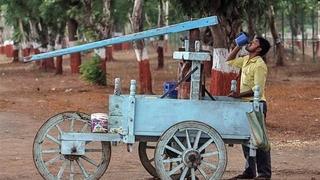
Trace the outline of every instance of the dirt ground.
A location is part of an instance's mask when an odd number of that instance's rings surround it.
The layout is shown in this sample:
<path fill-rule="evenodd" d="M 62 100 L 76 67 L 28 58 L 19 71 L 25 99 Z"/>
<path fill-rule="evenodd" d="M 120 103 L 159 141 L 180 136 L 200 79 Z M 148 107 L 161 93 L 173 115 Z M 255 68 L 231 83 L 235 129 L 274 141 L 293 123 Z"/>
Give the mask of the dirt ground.
<path fill-rule="evenodd" d="M 88 113 L 101 112 L 106 112 L 108 107 L 108 94 L 113 94 L 113 80 L 116 76 L 121 78 L 124 92 L 128 92 L 129 83 L 130 79 L 138 79 L 137 64 L 132 50 L 122 52 L 114 52 L 115 61 L 108 62 L 107 67 L 108 75 L 107 88 L 89 84 L 80 79 L 78 75 L 71 75 L 68 66 L 69 61 L 65 60 L 64 75 L 54 75 L 54 73 L 42 72 L 32 63 L 25 64 L 21 63 L 12 64 L 1 54 L 0 59 L 0 165 L 0 179 L 42 179 L 35 168 L 32 158 L 32 146 L 34 137 L 40 127 L 50 116 L 63 111 L 74 110 Z M 272 163 L 273 179 L 320 179 L 320 58 L 316 64 L 306 60 L 286 61 L 287 66 L 278 68 L 270 66 L 267 84 L 268 109 L 267 126 L 272 146 Z M 102 179 L 122 180 L 127 179 L 151 179 L 150 175 L 146 172 L 139 161 L 136 143 L 132 153 L 127 152 L 125 145 L 112 146 L 112 158 L 108 169 Z M 170 51 L 166 55 L 165 66 L 164 70 L 156 70 L 156 53 L 150 54 L 154 93 L 162 95 L 162 85 L 164 81 L 176 79 L 177 62 L 170 59 Z M 242 172 L 244 165 L 241 148 L 238 144 L 233 147 L 228 147 L 228 164 L 224 179 Z"/>

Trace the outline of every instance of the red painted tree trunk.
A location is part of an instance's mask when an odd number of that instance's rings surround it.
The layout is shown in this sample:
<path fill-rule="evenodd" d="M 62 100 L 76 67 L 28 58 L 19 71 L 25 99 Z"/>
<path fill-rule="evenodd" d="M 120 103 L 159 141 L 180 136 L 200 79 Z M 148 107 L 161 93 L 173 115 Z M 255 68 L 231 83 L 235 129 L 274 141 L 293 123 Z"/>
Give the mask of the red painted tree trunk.
<path fill-rule="evenodd" d="M 205 69 L 203 71 L 205 76 L 208 77 L 212 76 L 211 75 L 212 63 L 212 59 L 211 57 L 210 61 L 206 61 L 202 64 L 204 64 L 203 68 Z M 202 50 L 205 51 L 212 53 L 212 46 L 207 45 L 203 45 L 205 46 L 202 46 Z"/>
<path fill-rule="evenodd" d="M 319 39 L 316 43 L 316 52 L 318 53 L 316 53 L 320 58 L 320 36 Z"/>
<path fill-rule="evenodd" d="M 74 53 L 70 55 L 70 61 L 71 73 L 74 74 L 78 74 L 80 71 L 81 59 L 81 55 L 79 51 L 78 53 Z"/>
<path fill-rule="evenodd" d="M 62 66 L 63 60 L 63 56 L 57 56 L 56 59 L 56 70 L 55 74 L 63 74 L 63 70 Z"/>
<path fill-rule="evenodd" d="M 4 54 L 5 50 L 4 52 L 5 47 L 2 43 L 0 46 L 0 54 Z"/>
<path fill-rule="evenodd" d="M 150 67 L 148 55 L 147 48 L 146 48 L 143 40 L 139 40 L 134 42 L 134 47 L 137 58 L 139 65 L 139 73 L 140 93 L 145 94 L 152 94 L 152 81 Z M 144 18 L 143 9 L 143 0 L 135 0 L 134 3 L 133 12 L 131 17 L 131 21 L 134 33 L 135 32 L 139 32 L 143 30 L 143 22 Z"/>
<path fill-rule="evenodd" d="M 225 96 L 229 94 L 230 93 L 231 83 L 232 80 L 237 80 L 238 85 L 240 81 L 238 80 L 237 79 L 239 74 L 238 70 L 233 68 L 226 64 L 226 59 L 229 53 L 227 49 L 221 48 L 217 48 L 213 50 L 213 64 L 211 74 L 211 82 L 210 91 L 213 95 L 220 96 Z"/>
<path fill-rule="evenodd" d="M 54 58 L 47 58 L 47 59 L 40 61 L 40 69 L 46 72 L 51 70 L 55 69 L 54 60 Z M 44 53 L 48 51 L 44 48 L 41 48 L 40 51 L 42 53 Z M 50 47 L 49 49 L 51 49 Z"/>
<path fill-rule="evenodd" d="M 12 53 L 11 51 L 13 60 L 12 62 L 14 63 L 19 62 L 19 48 L 18 47 L 13 45 L 12 48 Z"/>
<path fill-rule="evenodd" d="M 6 55 L 8 58 L 12 58 L 13 56 L 13 45 L 12 44 L 8 44 L 7 46 L 6 44 Z"/>
<path fill-rule="evenodd" d="M 78 24 L 76 20 L 72 19 L 70 19 L 67 24 L 68 26 L 69 44 L 70 47 L 75 46 L 75 44 L 77 40 L 77 35 L 76 37 L 77 32 Z M 80 71 L 81 59 L 81 55 L 78 51 L 78 53 L 74 53 L 70 55 L 70 63 L 71 73 L 76 74 L 78 74 Z"/>
<path fill-rule="evenodd" d="M 30 46 L 27 44 L 23 44 L 22 47 L 22 56 L 25 57 L 31 56 L 30 55 Z"/>
<path fill-rule="evenodd" d="M 40 54 L 40 49 L 39 51 L 38 47 L 34 46 L 32 49 L 31 54 Z M 40 66 L 40 61 L 35 61 L 35 64 L 38 66 Z"/>
<path fill-rule="evenodd" d="M 157 49 L 158 59 L 158 65 L 157 69 L 163 69 L 164 65 L 164 51 L 163 44 L 162 45 L 158 45 Z M 163 43 L 163 41 L 162 39 L 162 42 L 159 43 Z"/>
<path fill-rule="evenodd" d="M 113 47 L 112 46 L 109 46 L 105 47 L 105 61 L 113 61 L 114 60 L 113 57 Z"/>
<path fill-rule="evenodd" d="M 150 67 L 149 61 L 148 59 L 144 59 L 146 60 L 139 61 L 139 75 L 140 89 L 140 93 L 145 94 L 152 94 L 152 83 Z"/>

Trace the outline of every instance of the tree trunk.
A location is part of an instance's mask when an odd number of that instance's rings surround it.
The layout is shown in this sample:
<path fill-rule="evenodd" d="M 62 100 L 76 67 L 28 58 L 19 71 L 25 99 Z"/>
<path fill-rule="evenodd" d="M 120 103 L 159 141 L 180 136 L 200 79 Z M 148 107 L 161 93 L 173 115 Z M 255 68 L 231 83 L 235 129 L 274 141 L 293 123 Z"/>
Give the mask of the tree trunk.
<path fill-rule="evenodd" d="M 139 66 L 139 79 L 140 87 L 139 89 L 140 93 L 145 94 L 152 94 L 152 80 L 149 61 L 147 49 L 145 46 L 144 40 L 139 40 L 134 42 L 134 48 Z M 135 33 L 139 32 L 143 30 L 143 0 L 135 0 L 134 5 L 133 12 L 131 17 L 131 21 L 133 30 Z"/>
<path fill-rule="evenodd" d="M 23 26 L 22 20 L 23 19 L 19 18 L 19 29 L 22 36 L 21 48 L 22 50 L 22 56 L 25 57 L 29 56 L 29 53 L 30 49 L 28 45 L 30 45 L 27 42 L 26 37 Z"/>
<path fill-rule="evenodd" d="M 38 41 L 39 39 L 39 33 L 37 27 L 37 22 L 33 20 L 29 20 L 30 36 L 31 45 L 30 52 L 32 54 L 38 54 L 40 53 L 39 49 L 40 45 Z M 35 64 L 39 66 L 40 65 L 40 61 L 36 61 Z"/>
<path fill-rule="evenodd" d="M 113 21 L 112 23 L 111 6 L 111 0 L 103 0 L 103 10 L 104 14 L 103 21 L 101 25 L 102 26 L 100 29 L 100 34 L 102 35 L 102 39 L 111 38 L 112 36 L 112 27 Z M 113 50 L 112 46 L 109 46 L 105 48 L 105 62 L 108 61 L 112 61 L 114 60 L 113 55 Z"/>
<path fill-rule="evenodd" d="M 77 35 L 77 31 L 78 25 L 77 21 L 73 19 L 69 19 L 67 24 L 68 28 L 69 46 L 75 46 L 76 44 L 77 39 L 78 41 Z M 70 63 L 71 73 L 76 74 L 78 74 L 80 70 L 81 60 L 81 56 L 80 52 L 76 52 L 78 53 L 72 53 L 70 56 Z"/>
<path fill-rule="evenodd" d="M 283 60 L 283 45 L 280 38 L 275 26 L 275 22 L 274 17 L 275 16 L 273 4 L 272 0 L 269 0 L 267 1 L 268 5 L 268 14 L 269 22 L 271 33 L 273 37 L 274 43 L 276 47 L 276 52 L 277 56 L 276 63 L 277 66 L 282 66 L 284 65 Z"/>
<path fill-rule="evenodd" d="M 213 95 L 224 96 L 229 94 L 231 86 L 231 81 L 238 78 L 239 70 L 230 66 L 226 64 L 226 60 L 229 53 L 229 47 L 233 41 L 240 30 L 241 25 L 241 21 L 239 13 L 235 6 L 228 10 L 234 12 L 228 17 L 219 14 L 220 20 L 220 24 L 211 28 L 212 33 L 213 37 L 213 61 L 212 65 L 211 78 L 210 91 Z M 239 85 L 237 89 L 239 90 Z"/>
<path fill-rule="evenodd" d="M 248 16 L 248 33 L 251 40 L 254 36 L 255 34 L 255 32 L 254 20 L 251 14 L 249 15 Z"/>
<path fill-rule="evenodd" d="M 165 22 L 165 26 L 169 26 L 169 0 L 166 0 L 165 3 L 165 17 L 164 15 Z M 169 39 L 168 36 L 169 38 L 168 34 L 165 34 L 164 37 L 164 44 L 163 42 L 164 46 L 164 52 L 168 52 L 169 47 L 170 49 L 168 40 Z"/>
<path fill-rule="evenodd" d="M 12 55 L 13 61 L 11 62 L 15 63 L 19 62 L 19 47 L 18 46 L 14 44 L 12 50 Z"/>
<path fill-rule="evenodd" d="M 164 65 L 164 37 L 162 34 L 159 38 L 157 45 L 158 45 L 157 49 L 158 59 L 158 64 L 157 69 L 163 69 Z M 164 25 L 164 13 L 163 4 L 164 4 L 163 0 L 159 0 L 158 12 L 158 27 L 163 27 Z"/>
<path fill-rule="evenodd" d="M 320 17 L 319 19 L 320 14 L 320 10 L 318 10 L 316 14 L 316 17 L 319 17 L 317 18 L 318 20 L 317 25 L 318 29 L 316 31 L 316 42 L 317 40 L 316 45 L 316 52 L 318 53 L 316 53 L 319 58 L 320 56 L 320 33 L 319 35 L 320 31 Z M 318 7 L 320 6 L 320 2 L 318 0 Z"/>
<path fill-rule="evenodd" d="M 86 0 L 85 3 L 85 12 L 89 18 L 86 18 L 85 21 L 86 26 L 95 31 L 98 32 L 98 37 L 96 37 L 100 40 L 107 39 L 112 37 L 112 27 L 111 6 L 111 0 L 103 0 L 103 15 L 101 19 L 100 19 L 98 23 L 95 23 L 94 18 L 94 12 L 92 12 L 92 1 L 90 0 Z M 108 47 L 101 48 L 96 50 L 95 53 L 100 59 L 100 66 L 102 71 L 106 73 L 106 62 L 109 61 L 113 61 L 113 59 L 112 46 L 106 46 Z"/>
<path fill-rule="evenodd" d="M 64 74 L 63 73 L 63 56 L 57 56 L 56 59 L 56 70 L 55 74 L 58 75 Z M 56 40 L 55 45 L 55 49 L 58 50 L 62 48 L 65 48 L 66 46 L 65 42 L 64 41 L 63 35 L 62 34 L 58 34 Z"/>

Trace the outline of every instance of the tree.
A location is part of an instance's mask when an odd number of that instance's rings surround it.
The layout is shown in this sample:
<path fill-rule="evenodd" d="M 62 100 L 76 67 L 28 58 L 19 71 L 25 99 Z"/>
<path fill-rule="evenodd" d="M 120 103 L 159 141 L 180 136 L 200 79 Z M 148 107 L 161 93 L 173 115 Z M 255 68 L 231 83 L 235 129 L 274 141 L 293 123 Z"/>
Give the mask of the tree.
<path fill-rule="evenodd" d="M 139 89 L 140 93 L 145 94 L 152 94 L 152 80 L 149 61 L 147 48 L 145 44 L 144 40 L 139 40 L 134 42 L 134 48 L 139 66 L 139 77 L 140 87 Z M 143 0 L 135 0 L 134 2 L 133 11 L 130 19 L 132 26 L 132 28 L 135 33 L 138 32 L 143 31 L 143 25 L 144 21 L 143 14 Z"/>
<path fill-rule="evenodd" d="M 0 2 L 0 4 L 4 13 L 4 16 L 7 24 L 13 26 L 14 28 L 14 34 L 13 38 L 14 42 L 13 50 L 12 55 L 13 53 L 13 62 L 18 62 L 19 47 L 19 43 L 25 43 L 26 41 L 26 32 L 24 28 L 24 21 L 23 17 L 25 17 L 27 13 L 27 11 L 25 8 L 25 1 L 22 2 L 17 0 L 4 0 Z"/>
<path fill-rule="evenodd" d="M 39 11 L 40 9 L 40 17 L 46 20 L 46 24 L 48 25 L 49 32 L 48 37 L 49 35 L 48 42 L 48 50 L 59 49 L 66 47 L 66 44 L 64 43 L 66 22 L 68 17 L 67 18 L 67 14 L 66 10 L 67 6 L 65 5 L 64 1 L 60 0 L 55 0 L 57 1 L 43 1 L 40 6 Z M 56 59 L 55 63 L 56 67 L 56 74 L 62 74 L 63 70 L 62 66 L 63 58 L 62 56 L 57 56 Z"/>
<path fill-rule="evenodd" d="M 273 36 L 274 43 L 276 47 L 277 58 L 276 61 L 276 65 L 281 66 L 283 66 L 284 65 L 283 58 L 284 55 L 283 54 L 284 49 L 283 44 L 275 26 L 275 14 L 274 9 L 273 0 L 267 0 L 268 13 L 269 23 L 270 28 L 272 36 Z"/>
<path fill-rule="evenodd" d="M 158 60 L 158 64 L 157 69 L 162 69 L 164 65 L 164 35 L 161 35 L 159 38 L 157 45 Z M 163 27 L 165 22 L 164 21 L 164 0 L 159 0 L 158 13 L 159 11 L 158 18 L 158 27 Z"/>
<path fill-rule="evenodd" d="M 232 44 L 234 39 L 239 32 L 241 28 L 242 22 L 242 15 L 240 10 L 240 5 L 239 1 L 229 0 L 228 1 L 216 0 L 191 1 L 185 0 L 174 0 L 173 4 L 183 11 L 185 15 L 189 18 L 197 18 L 205 16 L 216 15 L 219 19 L 219 24 L 215 26 L 210 27 L 213 40 L 213 63 L 211 73 L 211 85 L 210 90 L 212 94 L 217 95 L 226 95 L 230 92 L 231 80 L 237 78 L 238 72 L 236 69 L 230 68 L 226 65 L 225 61 L 228 54 L 230 45 Z"/>
<path fill-rule="evenodd" d="M 84 6 L 84 11 L 85 16 L 82 16 L 82 21 L 84 25 L 84 30 L 86 34 L 91 34 L 86 37 L 92 40 L 100 40 L 110 38 L 113 36 L 111 35 L 112 29 L 112 19 L 111 4 L 112 6 L 111 0 L 105 0 L 97 1 L 85 0 L 84 2 L 83 0 Z M 102 48 L 97 51 L 96 51 L 101 60 L 101 65 L 102 71 L 106 73 L 106 61 L 110 61 L 113 59 L 112 54 L 112 47 L 110 46 L 111 47 Z"/>

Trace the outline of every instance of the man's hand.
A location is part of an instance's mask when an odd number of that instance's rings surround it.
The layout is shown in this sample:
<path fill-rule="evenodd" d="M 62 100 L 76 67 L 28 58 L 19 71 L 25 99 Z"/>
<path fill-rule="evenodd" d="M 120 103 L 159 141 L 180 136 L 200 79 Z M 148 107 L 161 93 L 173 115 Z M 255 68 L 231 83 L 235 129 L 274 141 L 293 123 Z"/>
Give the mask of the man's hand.
<path fill-rule="evenodd" d="M 229 92 L 231 93 L 227 96 L 230 97 L 237 98 L 248 97 L 252 97 L 254 94 L 255 93 L 251 90 L 247 91 L 241 93 L 235 92 Z"/>
<path fill-rule="evenodd" d="M 240 94 L 236 92 L 230 92 L 228 96 L 228 97 L 239 98 L 240 98 Z"/>

